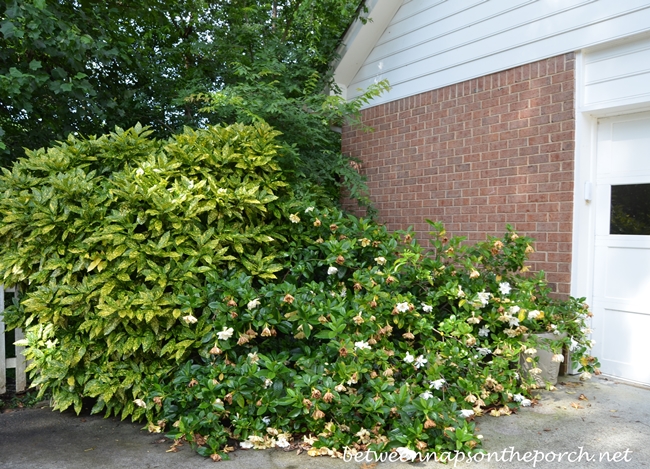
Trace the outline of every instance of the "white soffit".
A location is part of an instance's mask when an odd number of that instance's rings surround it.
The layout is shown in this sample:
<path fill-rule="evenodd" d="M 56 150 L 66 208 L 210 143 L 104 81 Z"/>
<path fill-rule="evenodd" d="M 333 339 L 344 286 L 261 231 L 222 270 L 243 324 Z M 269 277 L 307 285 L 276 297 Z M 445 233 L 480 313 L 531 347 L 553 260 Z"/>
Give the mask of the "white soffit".
<path fill-rule="evenodd" d="M 366 4 L 369 20 L 364 24 L 358 19 L 354 22 L 345 35 L 338 53 L 341 58 L 335 68 L 334 79 L 344 90 L 348 87 L 364 63 L 402 4 L 404 0 L 367 0 Z"/>

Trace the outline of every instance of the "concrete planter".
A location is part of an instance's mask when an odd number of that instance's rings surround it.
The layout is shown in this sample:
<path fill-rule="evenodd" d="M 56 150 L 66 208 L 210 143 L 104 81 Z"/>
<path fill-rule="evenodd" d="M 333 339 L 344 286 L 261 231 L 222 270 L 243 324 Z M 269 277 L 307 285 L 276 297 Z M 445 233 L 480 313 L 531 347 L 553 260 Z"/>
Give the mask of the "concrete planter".
<path fill-rule="evenodd" d="M 553 385 L 557 384 L 557 380 L 562 363 L 552 361 L 553 353 L 550 349 L 550 343 L 563 339 L 565 335 L 558 335 L 551 333 L 538 333 L 533 335 L 537 338 L 536 354 L 530 355 L 520 354 L 520 362 L 522 370 L 527 377 L 529 374 L 529 370 L 534 367 L 533 363 L 525 361 L 528 356 L 532 358 L 539 357 L 537 367 L 541 369 L 541 373 L 532 375 L 539 387 L 545 387 L 548 382 Z M 523 337 L 527 339 L 528 335 Z"/>

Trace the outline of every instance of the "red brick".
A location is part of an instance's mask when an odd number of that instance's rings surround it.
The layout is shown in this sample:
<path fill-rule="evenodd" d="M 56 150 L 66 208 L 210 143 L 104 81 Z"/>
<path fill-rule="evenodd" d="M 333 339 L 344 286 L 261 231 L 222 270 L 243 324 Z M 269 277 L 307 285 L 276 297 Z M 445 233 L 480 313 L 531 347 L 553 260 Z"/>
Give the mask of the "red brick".
<path fill-rule="evenodd" d="M 574 54 L 559 56 L 363 110 L 363 123 L 375 128 L 375 133 L 365 133 L 358 128 L 344 127 L 342 138 L 343 154 L 360 157 L 372 199 L 382 221 L 391 229 L 402 229 L 412 225 L 422 240 L 430 228 L 422 219 L 429 218 L 444 222 L 449 233 L 466 236 L 469 241 L 483 240 L 488 235 L 502 235 L 506 224 L 512 224 L 519 233 L 534 237 L 538 242 L 530 263 L 532 270 L 545 270 L 558 295 L 570 292 L 571 230 L 573 208 L 574 90 Z M 360 209 L 343 196 L 344 206 L 361 214 Z"/>

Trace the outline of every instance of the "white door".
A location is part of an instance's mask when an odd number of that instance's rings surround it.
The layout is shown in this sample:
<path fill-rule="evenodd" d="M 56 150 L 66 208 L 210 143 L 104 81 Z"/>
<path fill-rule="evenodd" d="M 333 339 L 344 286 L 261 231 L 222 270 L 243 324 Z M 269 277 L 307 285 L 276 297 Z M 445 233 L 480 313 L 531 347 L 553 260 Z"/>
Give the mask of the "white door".
<path fill-rule="evenodd" d="M 608 375 L 650 385 L 650 112 L 600 119 L 598 127 L 598 145 L 596 169 L 597 174 L 594 195 L 595 221 L 593 313 L 593 338 L 597 341 L 593 353 L 600 359 L 602 372 Z"/>

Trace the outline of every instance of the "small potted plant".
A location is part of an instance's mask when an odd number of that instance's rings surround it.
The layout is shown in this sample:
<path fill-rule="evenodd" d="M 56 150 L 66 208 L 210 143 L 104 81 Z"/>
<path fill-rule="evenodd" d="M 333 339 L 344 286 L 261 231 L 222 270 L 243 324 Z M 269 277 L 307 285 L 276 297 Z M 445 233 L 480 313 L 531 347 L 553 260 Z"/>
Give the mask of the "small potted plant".
<path fill-rule="evenodd" d="M 598 374 L 598 360 L 588 353 L 595 342 L 589 338 L 591 331 L 587 325 L 588 320 L 592 315 L 584 298 L 575 298 L 561 299 L 552 297 L 542 272 L 534 278 L 522 281 L 520 285 L 522 294 L 515 314 L 519 323 L 527 332 L 523 335 L 522 352 L 520 362 L 524 371 L 533 376 L 539 386 L 556 384 L 562 362 L 569 362 L 566 368 L 568 372 L 579 371 L 582 379 L 589 379 L 592 373 Z"/>

